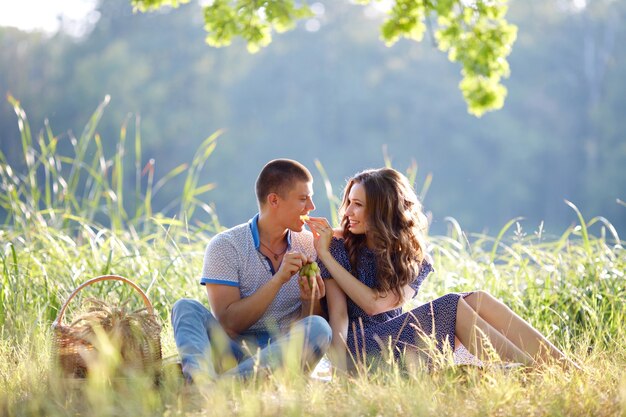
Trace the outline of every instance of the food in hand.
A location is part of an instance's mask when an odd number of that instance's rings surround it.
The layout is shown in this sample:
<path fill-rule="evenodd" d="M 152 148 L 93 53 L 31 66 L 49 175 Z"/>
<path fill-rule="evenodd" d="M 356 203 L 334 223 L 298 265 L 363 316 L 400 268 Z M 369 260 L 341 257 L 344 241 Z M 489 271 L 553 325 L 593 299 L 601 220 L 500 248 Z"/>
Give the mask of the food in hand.
<path fill-rule="evenodd" d="M 300 215 L 300 220 L 305 221 L 307 221 L 311 218 L 307 215 Z"/>
<path fill-rule="evenodd" d="M 312 288 L 315 277 L 320 270 L 318 265 L 317 262 L 313 261 L 313 262 L 303 265 L 299 271 L 299 275 L 302 277 L 306 277 L 308 281 L 309 287 Z"/>

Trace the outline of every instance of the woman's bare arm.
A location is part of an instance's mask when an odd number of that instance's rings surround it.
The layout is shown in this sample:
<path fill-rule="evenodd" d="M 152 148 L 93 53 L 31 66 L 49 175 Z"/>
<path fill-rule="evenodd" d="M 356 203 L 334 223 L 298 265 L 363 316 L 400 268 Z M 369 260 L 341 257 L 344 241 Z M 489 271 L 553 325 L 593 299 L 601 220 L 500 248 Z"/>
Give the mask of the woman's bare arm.
<path fill-rule="evenodd" d="M 328 308 L 329 321 L 332 331 L 332 338 L 331 347 L 329 351 L 329 357 L 335 368 L 346 371 L 347 367 L 347 352 L 346 345 L 349 320 L 348 319 L 346 295 L 337 284 L 334 279 L 325 279 L 326 289 L 326 296 Z"/>
<path fill-rule="evenodd" d="M 400 300 L 395 294 L 390 293 L 385 296 L 381 296 L 378 291 L 367 286 L 360 281 L 338 263 L 328 251 L 320 251 L 318 254 L 319 259 L 323 262 L 329 272 L 343 292 L 361 308 L 367 315 L 374 315 L 388 311 L 401 306 Z M 403 287 L 404 299 L 409 299 L 414 296 L 415 290 L 408 284 Z"/>

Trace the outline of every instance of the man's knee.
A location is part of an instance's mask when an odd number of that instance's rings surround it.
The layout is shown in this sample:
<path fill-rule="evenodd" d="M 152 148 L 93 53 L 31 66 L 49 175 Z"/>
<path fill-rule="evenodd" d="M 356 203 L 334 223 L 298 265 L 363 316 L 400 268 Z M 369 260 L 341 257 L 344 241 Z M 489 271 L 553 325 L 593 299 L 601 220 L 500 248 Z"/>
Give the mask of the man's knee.
<path fill-rule="evenodd" d="M 202 312 L 205 308 L 201 303 L 196 300 L 187 298 L 182 298 L 175 302 L 172 308 L 171 319 L 173 324 L 179 318 L 185 314 L 194 313 L 198 313 Z"/>
<path fill-rule="evenodd" d="M 323 351 L 327 350 L 330 345 L 332 338 L 332 330 L 328 322 L 323 317 L 315 315 L 306 317 L 303 321 L 308 331 L 310 341 Z"/>

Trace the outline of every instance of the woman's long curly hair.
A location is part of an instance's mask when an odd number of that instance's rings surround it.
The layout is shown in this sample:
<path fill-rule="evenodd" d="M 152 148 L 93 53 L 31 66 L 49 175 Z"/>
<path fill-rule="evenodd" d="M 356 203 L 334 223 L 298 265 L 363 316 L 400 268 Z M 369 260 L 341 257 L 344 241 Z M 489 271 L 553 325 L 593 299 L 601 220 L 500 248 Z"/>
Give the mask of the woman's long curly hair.
<path fill-rule="evenodd" d="M 377 272 L 376 289 L 383 298 L 391 292 L 397 296 L 400 303 L 404 301 L 402 289 L 405 285 L 415 280 L 418 275 L 420 266 L 425 255 L 427 220 L 422 210 L 422 205 L 407 178 L 396 170 L 389 168 L 381 168 L 361 172 L 349 180 L 344 192 L 342 204 L 339 210 L 345 243 L 353 271 L 357 270 L 358 253 L 366 246 L 366 234 L 373 245 L 371 249 L 376 256 Z M 365 234 L 354 234 L 350 232 L 348 218 L 345 213 L 349 203 L 349 193 L 356 182 L 364 187 L 366 197 L 365 208 L 367 229 Z"/>

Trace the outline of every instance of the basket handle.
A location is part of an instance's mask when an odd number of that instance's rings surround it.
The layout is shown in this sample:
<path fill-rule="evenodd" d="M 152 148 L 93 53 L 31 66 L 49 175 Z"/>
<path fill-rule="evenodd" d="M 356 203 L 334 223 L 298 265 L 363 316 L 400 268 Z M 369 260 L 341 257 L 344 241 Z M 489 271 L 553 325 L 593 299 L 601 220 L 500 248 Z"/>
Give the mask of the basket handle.
<path fill-rule="evenodd" d="M 98 282 L 109 280 L 121 281 L 129 285 L 133 288 L 140 294 L 149 313 L 154 314 L 153 306 L 152 305 L 144 291 L 134 283 L 128 279 L 121 276 L 113 275 L 106 275 L 93 278 L 85 282 L 75 289 L 70 295 L 63 305 L 56 319 L 52 325 L 53 328 L 58 326 L 61 322 L 64 314 L 71 300 L 84 288 Z"/>

